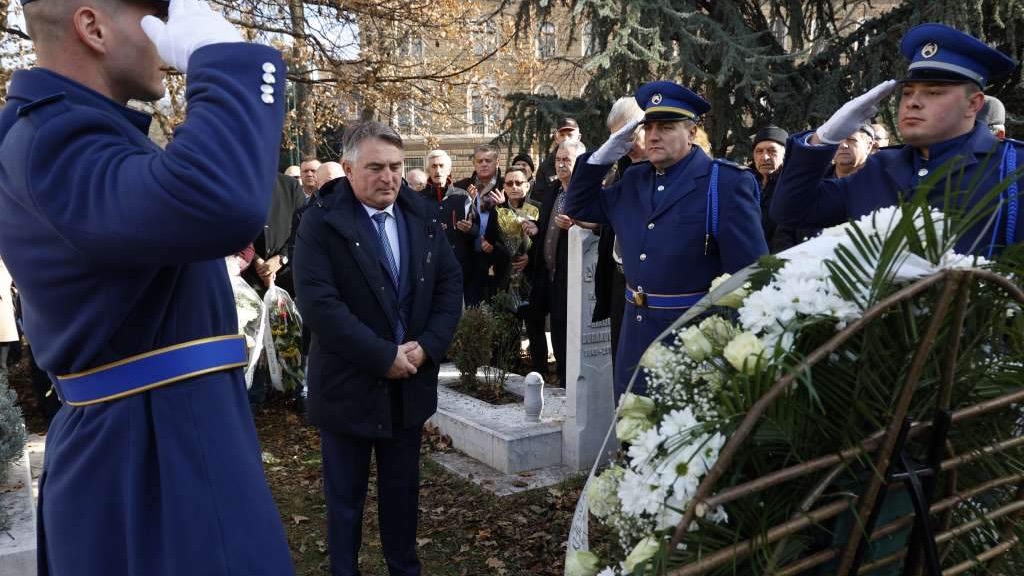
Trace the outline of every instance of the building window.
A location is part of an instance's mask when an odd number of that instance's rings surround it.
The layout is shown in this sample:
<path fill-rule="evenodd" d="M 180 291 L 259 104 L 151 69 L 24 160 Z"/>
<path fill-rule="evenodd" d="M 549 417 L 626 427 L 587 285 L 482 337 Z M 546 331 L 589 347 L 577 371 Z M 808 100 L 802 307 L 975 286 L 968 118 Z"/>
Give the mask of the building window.
<path fill-rule="evenodd" d="M 592 23 L 587 22 L 584 26 L 581 36 L 581 54 L 585 57 L 590 57 L 597 53 L 596 38 L 593 33 Z"/>
<path fill-rule="evenodd" d="M 399 47 L 399 56 L 406 58 L 422 58 L 424 50 L 424 43 L 422 38 L 418 35 L 404 37 L 400 42 Z"/>
<path fill-rule="evenodd" d="M 555 57 L 556 51 L 556 26 L 552 23 L 546 22 L 541 24 L 538 36 L 538 45 L 537 54 L 540 59 Z"/>
<path fill-rule="evenodd" d="M 470 122 L 473 133 L 483 133 L 484 129 L 484 107 L 482 94 L 478 88 L 470 88 Z"/>
<path fill-rule="evenodd" d="M 405 171 L 407 172 L 413 169 L 424 169 L 424 157 L 406 157 L 404 160 Z"/>
<path fill-rule="evenodd" d="M 497 87 L 492 81 L 470 88 L 469 99 L 469 118 L 472 133 L 481 134 L 494 134 L 498 132 L 503 119 L 502 114 L 503 110 L 501 96 Z"/>
<path fill-rule="evenodd" d="M 474 31 L 474 55 L 480 57 L 495 50 L 497 46 L 497 27 L 494 20 L 487 20 L 473 27 Z"/>
<path fill-rule="evenodd" d="M 419 126 L 421 118 L 414 102 L 410 100 L 404 100 L 396 102 L 393 117 L 393 124 L 398 128 L 400 132 L 408 134 L 415 132 Z"/>

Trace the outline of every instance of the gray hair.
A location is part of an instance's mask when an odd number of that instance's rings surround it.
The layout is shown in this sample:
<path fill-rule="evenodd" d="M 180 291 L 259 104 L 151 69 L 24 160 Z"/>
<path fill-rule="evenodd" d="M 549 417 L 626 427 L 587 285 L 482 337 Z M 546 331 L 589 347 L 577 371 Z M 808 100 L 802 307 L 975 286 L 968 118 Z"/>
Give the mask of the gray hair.
<path fill-rule="evenodd" d="M 404 150 L 402 138 L 391 126 L 375 121 L 362 121 L 352 125 L 345 130 L 342 139 L 343 154 L 341 160 L 351 163 L 356 162 L 360 145 L 367 139 L 379 139 L 395 146 L 401 150 Z"/>
<path fill-rule="evenodd" d="M 452 164 L 452 160 L 449 154 L 445 150 L 437 149 L 429 151 L 425 158 L 425 163 L 429 166 L 431 159 L 436 158 L 443 158 L 450 167 Z"/>
<path fill-rule="evenodd" d="M 644 112 L 637 103 L 635 97 L 627 96 L 618 99 L 613 105 L 607 117 L 606 125 L 610 132 L 615 126 L 623 126 L 628 122 L 632 120 L 641 120 L 644 116 Z"/>
<path fill-rule="evenodd" d="M 496 158 L 499 154 L 499 149 L 495 146 L 488 144 L 480 144 L 475 147 L 473 153 L 474 153 L 474 157 L 478 154 L 488 154 L 493 153 Z"/>
<path fill-rule="evenodd" d="M 578 141 L 565 141 L 558 146 L 559 149 L 564 149 L 573 151 L 575 157 L 578 157 L 586 152 L 586 147 L 582 142 Z"/>

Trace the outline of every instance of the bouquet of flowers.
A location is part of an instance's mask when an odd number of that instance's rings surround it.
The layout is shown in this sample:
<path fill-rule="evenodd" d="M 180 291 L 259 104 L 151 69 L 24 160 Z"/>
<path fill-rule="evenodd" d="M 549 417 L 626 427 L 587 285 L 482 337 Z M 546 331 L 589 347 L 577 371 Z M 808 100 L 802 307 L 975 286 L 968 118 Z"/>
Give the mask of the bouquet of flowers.
<path fill-rule="evenodd" d="M 1024 293 L 1013 286 L 1024 270 L 1024 247 L 1011 246 L 994 262 L 953 252 L 956 237 L 973 224 L 934 210 L 920 196 L 909 204 L 879 210 L 853 222 L 825 230 L 821 236 L 775 257 L 766 257 L 748 278 L 716 279 L 708 304 L 690 312 L 644 354 L 640 370 L 647 383 L 647 397 L 627 393 L 621 398 L 614 432 L 625 448 L 606 470 L 589 481 L 581 504 L 617 535 L 617 542 L 606 561 L 586 549 L 568 552 L 565 573 L 572 576 L 670 574 L 796 574 L 796 562 L 813 555 L 821 574 L 842 573 L 835 567 L 848 540 L 868 540 L 857 527 L 863 489 L 885 474 L 872 450 L 895 447 L 902 421 L 926 431 L 939 411 L 951 413 L 956 424 L 938 446 L 940 456 L 974 453 L 971 466 L 932 479 L 935 493 L 949 497 L 944 526 L 960 525 L 949 532 L 943 560 L 952 564 L 972 562 L 989 549 L 1010 550 L 1002 561 L 1023 567 L 1017 523 L 998 521 L 1007 512 L 1000 499 L 1021 500 L 1016 488 L 1024 476 L 1024 461 L 1016 448 L 986 449 L 1018 434 L 1020 415 L 1010 402 L 1024 391 L 1024 323 L 1019 312 Z M 927 461 L 933 448 L 926 434 L 908 434 L 901 448 L 915 461 Z M 903 516 L 904 529 L 887 531 L 898 552 L 887 561 L 898 566 L 911 521 Z M 897 511 L 907 499 L 883 488 L 881 513 Z M 975 405 L 991 405 L 983 418 L 972 418 Z M 873 542 L 868 556 L 881 563 L 882 553 Z"/>
<path fill-rule="evenodd" d="M 293 300 L 287 292 L 272 283 L 263 298 L 263 312 L 264 322 L 261 328 L 271 383 L 276 390 L 288 393 L 301 386 L 303 381 L 303 367 L 301 351 L 302 327 L 302 319 Z M 254 367 L 250 362 L 250 370 Z"/>
<path fill-rule="evenodd" d="M 531 240 L 523 230 L 523 222 L 530 219 L 537 220 L 537 208 L 525 203 L 521 209 L 497 208 L 499 227 L 509 251 L 511 259 L 519 258 L 527 253 L 531 245 Z M 514 298 L 516 306 L 513 311 L 526 304 L 530 290 L 530 285 L 522 272 L 512 271 L 509 277 L 508 293 Z"/>
<path fill-rule="evenodd" d="M 263 336 L 261 330 L 263 323 L 263 301 L 257 292 L 241 277 L 236 257 L 231 256 L 226 259 L 230 281 L 233 291 L 240 334 L 244 335 L 251 365 L 255 364 L 262 352 L 263 346 Z M 245 378 L 247 387 L 251 387 L 253 374 L 247 369 Z"/>

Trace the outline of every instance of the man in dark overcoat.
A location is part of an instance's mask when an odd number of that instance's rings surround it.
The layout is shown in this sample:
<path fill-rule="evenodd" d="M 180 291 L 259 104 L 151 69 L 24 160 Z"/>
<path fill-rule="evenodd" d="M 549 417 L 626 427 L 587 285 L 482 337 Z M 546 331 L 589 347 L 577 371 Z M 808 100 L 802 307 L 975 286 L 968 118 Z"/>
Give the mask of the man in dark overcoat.
<path fill-rule="evenodd" d="M 320 198 L 303 216 L 298 233 L 294 262 L 298 306 L 313 335 L 309 353 L 307 409 L 311 422 L 320 428 L 332 576 L 357 576 L 364 504 L 366 499 L 371 454 L 375 455 L 378 472 L 378 504 L 383 551 L 391 576 L 414 576 L 422 573 L 416 550 L 419 459 L 423 425 L 437 408 L 437 374 L 460 318 L 462 302 L 462 273 L 436 216 L 437 206 L 402 184 L 403 142 L 392 128 L 374 121 L 352 125 L 344 134 L 342 163 L 347 177 L 329 182 L 320 192 Z"/>

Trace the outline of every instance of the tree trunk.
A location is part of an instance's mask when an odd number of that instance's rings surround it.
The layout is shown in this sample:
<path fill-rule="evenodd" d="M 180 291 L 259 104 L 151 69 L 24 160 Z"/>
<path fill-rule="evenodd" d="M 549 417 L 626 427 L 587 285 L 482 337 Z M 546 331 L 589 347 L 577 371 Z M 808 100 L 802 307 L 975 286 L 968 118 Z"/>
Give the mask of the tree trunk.
<path fill-rule="evenodd" d="M 311 91 L 308 83 L 310 79 L 308 68 L 310 57 L 307 49 L 306 40 L 304 8 L 302 0 L 289 0 L 294 41 L 291 52 L 291 59 L 292 73 L 295 80 L 295 103 L 297 127 L 299 135 L 298 146 L 301 158 L 315 157 L 317 153 L 317 142 L 315 118 L 309 96 Z"/>

